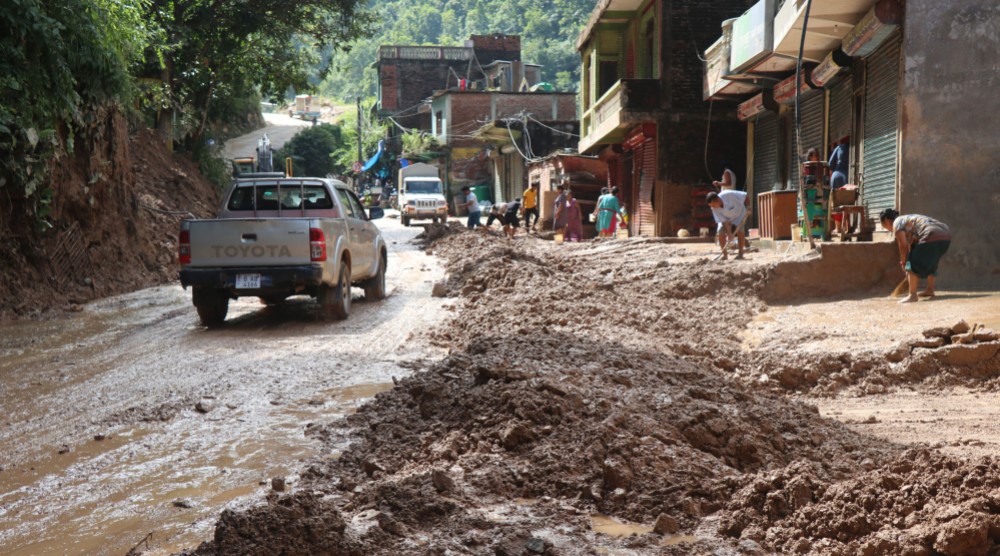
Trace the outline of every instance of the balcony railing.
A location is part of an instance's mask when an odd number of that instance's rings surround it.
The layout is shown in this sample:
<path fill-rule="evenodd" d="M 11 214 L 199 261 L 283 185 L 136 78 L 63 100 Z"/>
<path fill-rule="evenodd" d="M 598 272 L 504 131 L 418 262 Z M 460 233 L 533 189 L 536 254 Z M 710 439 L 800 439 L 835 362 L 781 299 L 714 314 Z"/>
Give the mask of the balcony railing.
<path fill-rule="evenodd" d="M 637 123 L 653 122 L 660 107 L 660 82 L 656 79 L 625 79 L 619 81 L 598 99 L 593 106 L 585 111 L 581 123 L 581 135 L 580 148 L 582 152 L 597 144 L 612 142 L 619 139 L 619 135 L 624 132 L 624 128 Z"/>
<path fill-rule="evenodd" d="M 379 60 L 395 59 L 410 60 L 443 60 L 460 61 L 471 60 L 473 57 L 473 49 L 465 47 L 412 46 L 380 46 L 378 53 Z"/>

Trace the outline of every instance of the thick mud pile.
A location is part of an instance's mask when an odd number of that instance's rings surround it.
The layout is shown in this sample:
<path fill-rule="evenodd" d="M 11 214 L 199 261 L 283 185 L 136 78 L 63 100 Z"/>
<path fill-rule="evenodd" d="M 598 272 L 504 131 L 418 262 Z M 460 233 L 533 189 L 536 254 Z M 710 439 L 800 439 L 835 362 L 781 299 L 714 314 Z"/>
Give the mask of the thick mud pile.
<path fill-rule="evenodd" d="M 807 554 L 883 556 L 908 555 L 979 555 L 996 554 L 1000 548 L 1000 465 L 991 459 L 963 462 L 926 450 L 910 450 L 884 465 L 861 474 L 849 480 L 833 483 L 819 479 L 812 465 L 796 465 L 776 474 L 760 475 L 735 494 L 721 521 L 720 533 L 759 542 L 783 554 Z"/>
<path fill-rule="evenodd" d="M 226 513 L 213 540 L 191 554 L 268 554 L 280 547 L 287 554 L 771 554 L 977 554 L 963 535 L 988 548 L 997 531 L 997 505 L 989 492 L 1000 478 L 994 463 L 965 464 L 923 449 L 893 445 L 852 432 L 838 422 L 822 418 L 812 406 L 790 400 L 766 377 L 774 370 L 762 363 L 759 375 L 739 370 L 747 362 L 736 335 L 763 306 L 756 295 L 768 271 L 763 265 L 718 263 L 683 248 L 647 240 L 558 246 L 535 239 L 510 240 L 441 226 L 432 250 L 444 259 L 450 276 L 440 289 L 461 299 L 454 318 L 432 333 L 433 341 L 450 348 L 450 356 L 436 363 L 413 362 L 417 372 L 343 421 L 309 427 L 307 434 L 324 442 L 337 457 L 313 464 L 290 495 L 270 497 L 267 505 L 246 514 Z M 624 522 L 618 536 L 597 532 L 594 519 L 605 515 Z M 802 368 L 791 360 L 769 355 L 786 368 Z"/>

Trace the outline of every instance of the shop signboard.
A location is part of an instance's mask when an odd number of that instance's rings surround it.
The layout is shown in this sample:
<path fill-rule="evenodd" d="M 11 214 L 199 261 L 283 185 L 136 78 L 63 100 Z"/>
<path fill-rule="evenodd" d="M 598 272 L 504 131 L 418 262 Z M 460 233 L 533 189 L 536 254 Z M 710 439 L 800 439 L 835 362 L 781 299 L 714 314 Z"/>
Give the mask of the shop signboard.
<path fill-rule="evenodd" d="M 738 116 L 741 121 L 747 121 L 754 118 L 759 114 L 764 111 L 763 93 L 761 93 L 742 103 L 738 107 Z"/>
<path fill-rule="evenodd" d="M 889 35 L 897 28 L 903 17 L 903 7 L 900 0 L 880 0 L 844 38 L 842 42 L 842 50 L 849 55 L 855 57 L 864 57 L 874 52 Z"/>
<path fill-rule="evenodd" d="M 842 70 L 850 64 L 851 58 L 845 54 L 842 50 L 838 49 L 829 53 L 823 61 L 810 72 L 809 80 L 814 87 L 824 87 L 830 83 Z"/>
<path fill-rule="evenodd" d="M 796 91 L 800 91 L 803 97 L 816 91 L 811 87 L 807 81 L 808 70 L 803 69 L 799 83 L 799 88 L 795 87 L 795 76 L 794 74 L 788 78 L 778 83 L 773 90 L 774 101 L 781 104 L 789 104 L 795 101 Z"/>
<path fill-rule="evenodd" d="M 646 123 L 634 129 L 625 139 L 622 144 L 625 150 L 631 150 L 642 144 L 647 138 L 655 137 L 655 124 Z"/>
<path fill-rule="evenodd" d="M 743 72 L 771 53 L 773 48 L 773 36 L 774 0 L 761 0 L 733 22 L 732 39 L 730 59 L 730 67 L 733 72 Z"/>

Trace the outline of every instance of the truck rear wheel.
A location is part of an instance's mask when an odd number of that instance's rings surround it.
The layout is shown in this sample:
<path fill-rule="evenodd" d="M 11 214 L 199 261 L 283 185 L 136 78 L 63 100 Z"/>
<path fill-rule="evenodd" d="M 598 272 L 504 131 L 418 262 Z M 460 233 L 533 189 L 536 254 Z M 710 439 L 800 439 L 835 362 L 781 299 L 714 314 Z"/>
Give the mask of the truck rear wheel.
<path fill-rule="evenodd" d="M 349 263 L 346 260 L 341 262 L 338 282 L 336 286 L 329 286 L 325 285 L 320 288 L 319 295 L 319 300 L 323 317 L 327 319 L 344 320 L 349 316 L 351 305 L 351 272 Z"/>
<path fill-rule="evenodd" d="M 224 321 L 228 312 L 229 296 L 225 291 L 204 287 L 195 287 L 193 290 L 192 300 L 202 324 L 208 327 L 213 327 L 221 325 Z"/>
<path fill-rule="evenodd" d="M 362 284 L 365 294 L 366 300 L 375 301 L 385 299 L 387 296 L 385 280 L 386 264 L 385 254 L 381 254 L 379 258 L 379 266 L 375 276 L 365 280 Z"/>

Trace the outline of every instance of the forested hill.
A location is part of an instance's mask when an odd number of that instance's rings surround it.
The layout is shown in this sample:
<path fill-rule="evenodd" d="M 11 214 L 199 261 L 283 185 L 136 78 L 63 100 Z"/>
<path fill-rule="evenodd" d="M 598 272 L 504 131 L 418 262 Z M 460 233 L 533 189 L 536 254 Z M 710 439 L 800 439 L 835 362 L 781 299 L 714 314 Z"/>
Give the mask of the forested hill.
<path fill-rule="evenodd" d="M 371 65 L 375 60 L 377 47 L 381 45 L 430 45 L 461 46 L 470 35 L 502 33 L 521 36 L 523 61 L 543 65 L 543 79 L 555 84 L 558 90 L 575 91 L 578 85 L 580 60 L 575 48 L 576 39 L 597 3 L 592 0 L 372 0 L 369 7 L 378 14 L 379 21 L 371 38 L 359 40 L 353 44 L 350 52 L 335 55 L 330 73 L 320 87 L 322 94 L 350 100 L 358 96 L 367 97 L 375 94 L 376 74 Z"/>

